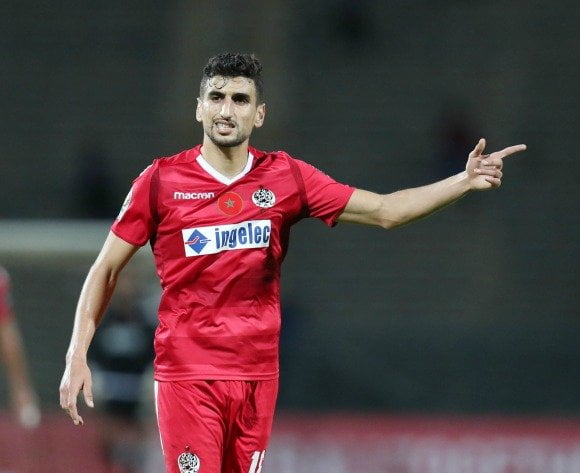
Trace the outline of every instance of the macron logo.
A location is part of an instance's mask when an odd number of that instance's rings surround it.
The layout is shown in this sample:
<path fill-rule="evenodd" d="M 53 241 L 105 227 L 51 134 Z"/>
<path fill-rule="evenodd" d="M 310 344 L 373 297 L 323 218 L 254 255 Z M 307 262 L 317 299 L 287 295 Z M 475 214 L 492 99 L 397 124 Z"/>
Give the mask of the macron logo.
<path fill-rule="evenodd" d="M 215 192 L 185 192 L 175 191 L 173 195 L 174 200 L 197 200 L 210 199 L 215 197 Z"/>

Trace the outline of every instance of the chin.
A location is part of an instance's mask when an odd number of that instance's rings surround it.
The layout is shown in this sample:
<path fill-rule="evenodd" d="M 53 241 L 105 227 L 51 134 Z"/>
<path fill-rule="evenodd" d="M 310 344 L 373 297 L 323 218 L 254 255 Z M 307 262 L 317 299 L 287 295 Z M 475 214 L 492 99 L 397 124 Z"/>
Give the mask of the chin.
<path fill-rule="evenodd" d="M 245 139 L 238 138 L 236 137 L 231 139 L 217 138 L 214 136 L 210 136 L 211 141 L 217 146 L 226 148 L 235 147 L 240 145 L 244 143 Z"/>

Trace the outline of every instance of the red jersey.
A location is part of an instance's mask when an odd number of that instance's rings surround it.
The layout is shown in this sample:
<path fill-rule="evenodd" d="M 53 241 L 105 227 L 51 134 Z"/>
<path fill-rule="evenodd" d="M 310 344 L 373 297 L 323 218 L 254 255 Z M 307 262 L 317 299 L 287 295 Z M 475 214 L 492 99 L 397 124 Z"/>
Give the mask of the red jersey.
<path fill-rule="evenodd" d="M 141 246 L 150 240 L 162 289 L 159 311 L 159 323 L 155 336 L 155 377 L 159 382 L 196 379 L 249 380 L 275 379 L 278 375 L 278 347 L 280 327 L 280 267 L 287 250 L 290 227 L 303 217 L 317 217 L 332 227 L 355 189 L 339 183 L 310 165 L 283 152 L 266 152 L 251 148 L 245 169 L 231 180 L 217 171 L 200 155 L 200 145 L 174 156 L 155 160 L 135 181 L 112 230 L 119 237 L 130 244 Z"/>
<path fill-rule="evenodd" d="M 9 319 L 12 315 L 12 304 L 10 294 L 10 280 L 8 274 L 4 268 L 0 267 L 0 323 L 2 323 Z"/>

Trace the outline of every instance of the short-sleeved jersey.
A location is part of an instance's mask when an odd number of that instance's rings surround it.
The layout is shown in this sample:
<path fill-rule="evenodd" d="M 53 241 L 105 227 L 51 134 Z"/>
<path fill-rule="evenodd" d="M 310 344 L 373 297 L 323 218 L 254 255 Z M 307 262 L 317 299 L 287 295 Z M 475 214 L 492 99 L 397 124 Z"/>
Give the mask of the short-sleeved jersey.
<path fill-rule="evenodd" d="M 287 250 L 290 227 L 304 217 L 317 217 L 332 227 L 355 189 L 339 183 L 315 168 L 282 152 L 264 152 L 250 147 L 247 166 L 235 179 L 228 179 L 210 166 L 200 153 L 201 145 L 173 156 L 157 159 L 135 180 L 118 217 L 112 226 L 113 233 L 130 244 L 141 246 L 150 240 L 162 289 L 159 311 L 159 323 L 155 336 L 155 379 L 162 381 L 198 379 L 247 380 L 275 379 L 278 375 L 278 347 L 280 327 L 280 267 Z"/>
<path fill-rule="evenodd" d="M 12 304 L 11 297 L 10 280 L 9 276 L 7 272 L 4 268 L 0 267 L 0 324 L 8 320 L 12 315 Z"/>

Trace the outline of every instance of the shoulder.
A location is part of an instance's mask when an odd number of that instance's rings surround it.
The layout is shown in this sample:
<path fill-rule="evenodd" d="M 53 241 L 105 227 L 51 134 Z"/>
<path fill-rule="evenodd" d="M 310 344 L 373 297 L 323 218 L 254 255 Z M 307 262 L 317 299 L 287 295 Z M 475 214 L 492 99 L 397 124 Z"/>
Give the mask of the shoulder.
<path fill-rule="evenodd" d="M 198 145 L 193 148 L 184 150 L 176 154 L 169 156 L 160 157 L 154 160 L 151 166 L 160 168 L 169 167 L 176 165 L 184 164 L 189 163 L 196 160 L 200 153 L 201 145 Z"/>
<path fill-rule="evenodd" d="M 254 157 L 257 162 L 274 162 L 279 164 L 284 163 L 289 164 L 300 163 L 301 161 L 290 155 L 288 152 L 283 150 L 269 151 L 260 150 L 250 146 L 249 151 Z"/>
<path fill-rule="evenodd" d="M 142 170 L 135 180 L 140 180 L 150 178 L 153 174 L 161 169 L 170 168 L 182 164 L 186 164 L 192 162 L 199 156 L 201 145 L 196 146 L 196 147 L 182 151 L 174 155 L 155 158 L 149 165 Z"/>
<path fill-rule="evenodd" d="M 314 178 L 318 176 L 325 178 L 330 178 L 327 174 L 321 171 L 313 165 L 303 160 L 291 155 L 286 151 L 281 150 L 275 151 L 262 151 L 251 147 L 250 150 L 256 159 L 257 162 L 262 164 L 265 168 L 274 169 L 286 170 L 290 169 L 291 173 L 296 179 L 297 175 L 306 180 Z"/>

